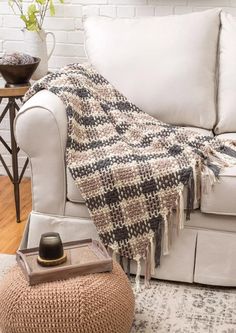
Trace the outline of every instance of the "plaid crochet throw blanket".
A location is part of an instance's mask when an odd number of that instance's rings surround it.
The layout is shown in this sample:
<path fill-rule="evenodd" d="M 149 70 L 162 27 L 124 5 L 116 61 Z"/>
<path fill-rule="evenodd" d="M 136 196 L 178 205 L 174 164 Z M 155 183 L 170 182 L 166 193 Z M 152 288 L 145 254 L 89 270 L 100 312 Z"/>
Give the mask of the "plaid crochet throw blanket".
<path fill-rule="evenodd" d="M 223 142 L 209 136 L 204 136 L 183 128 L 169 125 L 157 120 L 139 109 L 118 92 L 115 88 L 90 65 L 71 64 L 56 72 L 48 75 L 34 84 L 27 94 L 26 100 L 40 90 L 46 89 L 57 95 L 65 104 L 68 122 L 68 134 L 66 152 L 66 162 L 73 178 L 80 190 L 103 243 L 121 256 L 137 260 L 137 284 L 140 272 L 140 259 L 146 259 L 146 282 L 150 278 L 153 267 L 159 265 L 161 254 L 168 254 L 174 223 L 178 229 L 183 228 L 185 218 L 184 213 L 183 190 L 186 185 L 188 191 L 186 216 L 188 220 L 194 204 L 200 197 L 201 176 L 204 175 L 203 190 L 210 190 L 211 185 L 216 181 L 221 168 L 236 162 L 236 142 Z M 175 213 L 175 220 L 171 217 Z"/>

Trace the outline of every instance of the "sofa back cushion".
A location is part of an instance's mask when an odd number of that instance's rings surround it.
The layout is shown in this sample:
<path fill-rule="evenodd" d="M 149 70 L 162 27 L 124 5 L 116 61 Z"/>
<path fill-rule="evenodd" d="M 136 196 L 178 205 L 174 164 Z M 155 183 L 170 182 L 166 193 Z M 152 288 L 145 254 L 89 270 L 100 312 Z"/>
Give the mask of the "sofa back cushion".
<path fill-rule="evenodd" d="M 84 21 L 85 31 L 85 43 L 87 55 L 90 61 L 100 73 L 104 76 L 122 93 L 132 102 L 145 111 L 163 121 L 178 125 L 186 125 L 212 129 L 215 124 L 216 118 L 215 93 L 215 73 L 219 26 L 219 18 L 220 10 L 214 9 L 202 12 L 180 15 L 172 15 L 164 17 L 123 18 L 89 17 Z"/>
<path fill-rule="evenodd" d="M 219 79 L 218 102 L 218 119 L 217 124 L 215 128 L 215 133 L 219 134 L 227 132 L 236 132 L 236 20 L 229 14 L 222 12 L 221 15 L 221 29 L 219 47 L 220 66 L 219 67 Z"/>

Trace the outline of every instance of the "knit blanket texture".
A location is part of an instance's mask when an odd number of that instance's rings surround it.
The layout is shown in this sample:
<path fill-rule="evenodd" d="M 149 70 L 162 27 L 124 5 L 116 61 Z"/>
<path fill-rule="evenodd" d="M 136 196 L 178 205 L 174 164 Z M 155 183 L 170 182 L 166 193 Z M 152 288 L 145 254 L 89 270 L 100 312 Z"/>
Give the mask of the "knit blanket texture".
<path fill-rule="evenodd" d="M 141 270 L 140 259 L 146 259 L 146 281 L 149 280 L 154 268 L 160 264 L 161 254 L 168 255 L 173 231 L 184 227 L 185 218 L 189 219 L 194 203 L 200 199 L 201 191 L 209 191 L 217 179 L 222 168 L 236 163 L 236 142 L 226 142 L 210 136 L 201 135 L 184 128 L 164 123 L 147 114 L 130 102 L 120 93 L 101 75 L 89 64 L 71 64 L 56 72 L 48 75 L 35 83 L 29 90 L 26 96 L 25 101 L 39 91 L 45 89 L 57 95 L 64 103 L 66 110 L 68 125 L 66 152 L 66 163 L 76 184 L 79 188 L 98 231 L 100 238 L 106 246 L 127 259 L 133 259 L 137 261 L 137 280 Z M 184 213 L 184 201 L 183 196 L 184 186 L 187 190 L 187 198 L 186 217 Z"/>

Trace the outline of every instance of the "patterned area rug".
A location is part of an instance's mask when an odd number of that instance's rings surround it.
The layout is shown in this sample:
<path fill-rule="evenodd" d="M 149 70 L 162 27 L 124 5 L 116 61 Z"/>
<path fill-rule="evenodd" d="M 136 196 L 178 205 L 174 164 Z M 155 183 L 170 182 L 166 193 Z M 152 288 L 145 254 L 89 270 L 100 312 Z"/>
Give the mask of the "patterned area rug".
<path fill-rule="evenodd" d="M 2 278 L 9 268 L 15 264 L 16 263 L 15 258 L 16 257 L 12 255 L 0 254 L 0 279 Z"/>
<path fill-rule="evenodd" d="M 236 294 L 234 290 L 216 288 L 208 287 L 210 288 L 195 285 L 169 282 L 157 281 L 152 280 L 151 283 L 151 288 L 142 292 L 136 296 L 136 305 L 135 318 L 133 326 L 132 333 L 155 333 L 153 332 L 162 333 L 236 333 Z"/>
<path fill-rule="evenodd" d="M 152 280 L 150 289 L 145 289 L 136 295 L 136 302 L 135 319 L 131 333 L 236 333 L 236 294 L 235 290 L 215 288 L 209 288 L 186 284 L 157 281 Z M 0 278 L 6 273 L 7 269 L 15 263 L 15 257 L 13 256 L 0 254 Z"/>

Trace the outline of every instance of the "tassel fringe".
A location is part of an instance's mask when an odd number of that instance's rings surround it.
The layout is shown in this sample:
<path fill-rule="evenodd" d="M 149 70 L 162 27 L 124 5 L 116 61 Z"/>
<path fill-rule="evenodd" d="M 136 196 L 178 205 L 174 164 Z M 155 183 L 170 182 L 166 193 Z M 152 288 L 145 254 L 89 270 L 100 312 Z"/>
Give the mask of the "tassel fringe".
<path fill-rule="evenodd" d="M 135 281 L 135 286 L 136 292 L 140 292 L 141 290 L 140 283 L 141 267 L 141 256 L 137 256 L 137 257 L 133 259 L 137 261 L 137 269 Z"/>
<path fill-rule="evenodd" d="M 169 253 L 169 235 L 168 220 L 166 216 L 165 215 L 164 221 L 164 225 L 163 242 L 163 247 L 162 254 L 164 255 L 168 255 Z"/>
<path fill-rule="evenodd" d="M 130 280 L 130 258 L 128 258 L 127 261 L 127 275 Z"/>
<path fill-rule="evenodd" d="M 198 201 L 199 199 L 198 194 L 199 196 L 198 189 L 199 180 L 198 173 L 199 175 L 198 161 L 195 166 L 193 168 L 193 174 L 194 190 L 194 195 L 193 208 L 198 205 Z"/>
<path fill-rule="evenodd" d="M 145 276 L 145 287 L 148 288 L 150 287 L 151 271 L 151 242 L 150 242 L 147 247 L 146 252 L 146 259 Z"/>
<path fill-rule="evenodd" d="M 178 220 L 179 221 L 178 224 L 179 225 L 178 229 L 181 230 L 184 228 L 185 219 L 184 210 L 184 202 L 183 189 L 182 189 L 179 194 L 179 204 L 178 209 L 179 213 Z"/>
<path fill-rule="evenodd" d="M 151 252 L 150 254 L 151 258 L 151 275 L 154 275 L 155 273 L 155 250 L 154 237 L 152 237 L 151 242 L 150 246 L 151 245 L 150 253 Z"/>
<path fill-rule="evenodd" d="M 208 194 L 211 190 L 213 186 L 217 181 L 217 177 L 216 179 L 215 175 L 211 169 L 207 167 L 206 166 L 202 172 L 202 189 L 204 194 Z"/>

